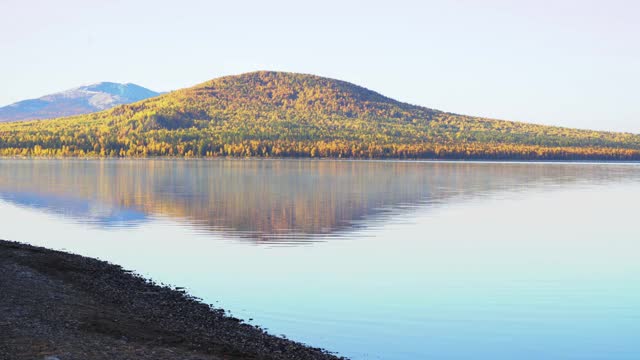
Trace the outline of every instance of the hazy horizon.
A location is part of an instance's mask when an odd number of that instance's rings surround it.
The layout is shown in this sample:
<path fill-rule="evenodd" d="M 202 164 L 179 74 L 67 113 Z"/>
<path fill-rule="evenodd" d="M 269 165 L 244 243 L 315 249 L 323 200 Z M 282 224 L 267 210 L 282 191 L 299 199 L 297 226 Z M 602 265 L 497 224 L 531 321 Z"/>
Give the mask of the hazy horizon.
<path fill-rule="evenodd" d="M 281 1 L 271 4 L 248 1 L 231 4 L 217 4 L 200 1 L 169 2 L 144 0 L 133 3 L 115 1 L 107 3 L 66 0 L 57 2 L 8 0 L 1 7 L 0 36 L 4 49 L 0 69 L 0 80 L 5 86 L 0 91 L 0 106 L 101 81 L 132 83 L 157 91 L 168 91 L 191 86 L 213 78 L 259 70 L 270 70 L 306 73 L 348 81 L 401 101 L 454 113 L 569 127 L 640 133 L 639 111 L 635 103 L 636 85 L 640 79 L 640 46 L 634 38 L 640 29 L 635 17 L 640 5 L 624 1 L 615 1 L 605 4 L 593 1 L 542 1 L 516 4 L 495 0 L 478 3 L 469 1 L 385 2 L 325 2 L 306 6 L 292 1 Z"/>

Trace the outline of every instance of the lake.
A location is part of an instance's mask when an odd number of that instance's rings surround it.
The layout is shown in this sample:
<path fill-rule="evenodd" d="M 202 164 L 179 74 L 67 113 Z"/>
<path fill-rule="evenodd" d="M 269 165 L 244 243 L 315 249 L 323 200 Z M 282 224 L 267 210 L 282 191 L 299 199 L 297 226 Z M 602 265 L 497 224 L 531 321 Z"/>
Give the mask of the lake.
<path fill-rule="evenodd" d="M 113 262 L 157 281 L 186 288 L 189 293 L 271 332 L 355 359 L 635 359 L 640 355 L 640 227 L 637 220 L 640 201 L 640 165 L 632 164 L 257 160 L 12 160 L 0 160 L 0 238 L 63 250 Z"/>

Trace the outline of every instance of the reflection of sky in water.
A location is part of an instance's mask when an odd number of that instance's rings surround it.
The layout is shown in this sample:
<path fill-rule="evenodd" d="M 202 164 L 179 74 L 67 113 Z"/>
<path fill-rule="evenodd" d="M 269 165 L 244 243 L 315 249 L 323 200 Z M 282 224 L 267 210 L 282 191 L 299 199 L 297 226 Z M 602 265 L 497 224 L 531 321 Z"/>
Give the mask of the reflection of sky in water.
<path fill-rule="evenodd" d="M 547 165 L 455 164 L 439 168 L 439 177 L 420 177 L 413 169 L 435 172 L 431 165 L 400 169 L 413 184 L 406 188 L 393 176 L 386 176 L 388 187 L 404 195 L 379 195 L 375 186 L 361 188 L 359 193 L 379 199 L 338 215 L 333 214 L 357 199 L 339 199 L 337 207 L 326 207 L 321 211 L 337 220 L 360 214 L 357 228 L 332 227 L 332 232 L 315 234 L 317 241 L 337 237 L 343 241 L 327 241 L 306 246 L 262 246 L 228 237 L 231 227 L 217 231 L 192 216 L 178 217 L 175 210 L 153 205 L 155 214 L 131 228 L 93 226 L 50 212 L 0 199 L 1 237 L 75 252 L 112 261 L 162 282 L 186 287 L 197 297 L 231 310 L 233 314 L 269 328 L 272 332 L 361 359 L 636 359 L 640 349 L 636 338 L 640 331 L 640 261 L 640 229 L 637 225 L 637 206 L 640 202 L 639 165 Z M 317 200 L 331 197 L 305 193 L 306 184 L 293 190 L 306 212 Z M 374 167 L 366 171 L 351 168 L 352 173 L 380 180 L 389 169 Z M 224 224 L 244 224 L 235 212 L 222 212 Z M 110 203 L 137 208 L 136 202 L 123 197 Z M 311 230 L 304 215 L 289 224 Z M 434 201 L 410 201 L 406 195 L 425 194 Z M 284 203 L 264 201 L 261 210 L 277 208 Z M 142 187 L 136 192 L 129 187 L 115 194 L 143 194 Z M 371 208 L 395 209 L 409 207 L 381 215 Z M 213 202 L 237 204 L 233 195 Z M 165 178 L 163 192 L 170 183 L 186 183 Z M 75 186 L 101 181 L 96 178 Z M 424 184 L 434 191 L 421 192 Z M 238 225 L 234 229 L 252 229 Z"/>

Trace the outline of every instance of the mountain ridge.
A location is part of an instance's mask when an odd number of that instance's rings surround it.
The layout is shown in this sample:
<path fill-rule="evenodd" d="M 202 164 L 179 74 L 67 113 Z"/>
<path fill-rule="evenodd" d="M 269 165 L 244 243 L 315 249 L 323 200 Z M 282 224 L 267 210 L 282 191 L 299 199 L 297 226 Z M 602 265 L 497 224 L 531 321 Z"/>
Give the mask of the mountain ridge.
<path fill-rule="evenodd" d="M 115 106 L 143 100 L 161 94 L 132 83 L 99 82 L 81 86 L 31 99 L 19 101 L 0 108 L 0 122 L 22 121 L 26 120 L 47 119 L 84 114 L 108 109 Z"/>
<path fill-rule="evenodd" d="M 267 71 L 258 71 L 243 74 L 220 77 L 194 86 L 100 112 L 50 121 L 0 125 L 0 133 L 11 134 L 11 138 L 0 142 L 0 154 L 34 156 L 88 156 L 111 157 L 182 156 L 188 157 L 249 156 L 361 158 L 505 159 L 524 160 L 640 160 L 640 134 L 583 130 L 461 115 L 401 102 L 360 86 L 343 81 L 307 74 Z"/>

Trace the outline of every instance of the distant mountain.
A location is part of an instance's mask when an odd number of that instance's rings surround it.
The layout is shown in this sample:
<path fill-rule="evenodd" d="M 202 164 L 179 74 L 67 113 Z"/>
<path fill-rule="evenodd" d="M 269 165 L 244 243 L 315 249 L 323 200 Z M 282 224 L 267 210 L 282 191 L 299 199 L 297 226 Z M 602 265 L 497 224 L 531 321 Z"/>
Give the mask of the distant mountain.
<path fill-rule="evenodd" d="M 347 82 L 312 75 L 262 71 L 214 79 L 199 85 L 100 112 L 42 122 L 28 122 L 0 124 L 0 156 L 66 156 L 137 157 L 157 156 L 204 157 L 228 156 L 358 158 L 506 159 L 523 160 L 640 160 L 640 135 L 564 128 L 454 114 L 401 102 Z"/>
<path fill-rule="evenodd" d="M 5 122 L 35 119 L 45 119 L 84 114 L 109 109 L 115 106 L 135 102 L 159 95 L 159 93 L 131 83 L 124 84 L 108 82 L 103 82 L 80 87 L 48 95 L 35 99 L 25 100 L 0 108 L 0 122 Z"/>

